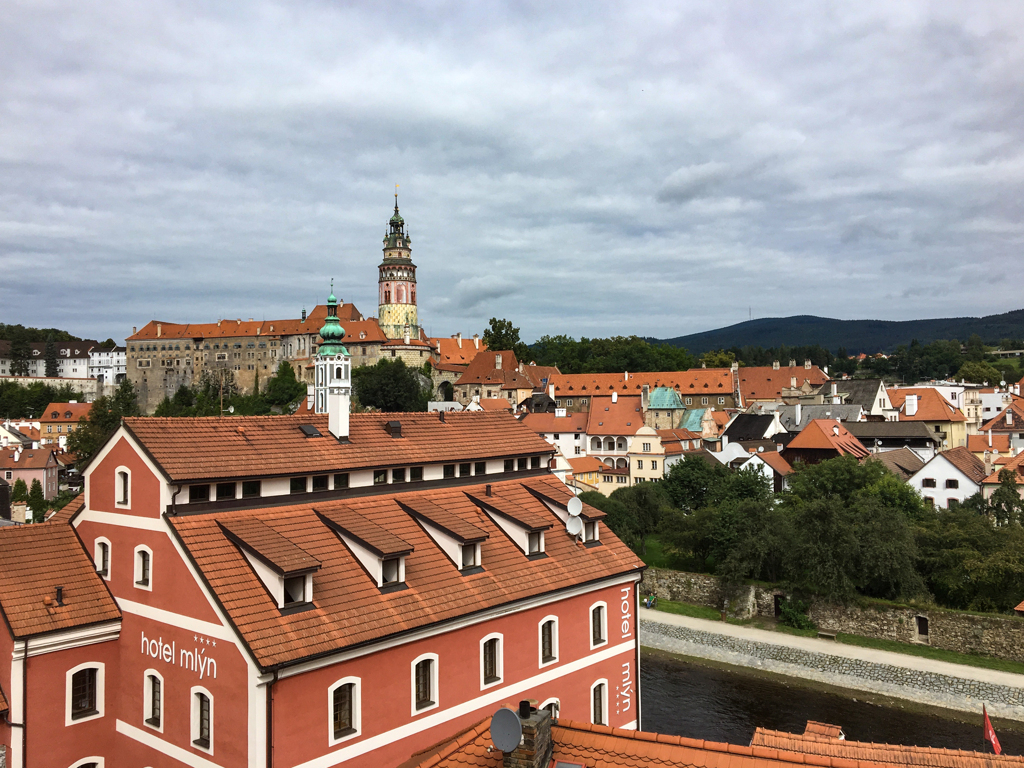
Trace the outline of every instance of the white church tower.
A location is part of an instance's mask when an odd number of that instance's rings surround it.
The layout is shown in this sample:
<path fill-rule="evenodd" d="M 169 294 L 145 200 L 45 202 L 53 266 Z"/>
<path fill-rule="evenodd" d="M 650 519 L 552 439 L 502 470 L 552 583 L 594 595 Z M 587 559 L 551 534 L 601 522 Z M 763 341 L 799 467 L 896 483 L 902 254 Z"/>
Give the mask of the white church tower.
<path fill-rule="evenodd" d="M 327 315 L 324 326 L 319 331 L 322 342 L 319 347 L 315 363 L 315 383 L 314 387 L 315 413 L 328 415 L 328 429 L 335 438 L 347 442 L 349 433 L 349 419 L 351 392 L 351 360 L 348 351 L 341 342 L 345 334 L 337 316 L 337 300 L 333 293 L 333 280 L 332 290 L 327 302 Z"/>

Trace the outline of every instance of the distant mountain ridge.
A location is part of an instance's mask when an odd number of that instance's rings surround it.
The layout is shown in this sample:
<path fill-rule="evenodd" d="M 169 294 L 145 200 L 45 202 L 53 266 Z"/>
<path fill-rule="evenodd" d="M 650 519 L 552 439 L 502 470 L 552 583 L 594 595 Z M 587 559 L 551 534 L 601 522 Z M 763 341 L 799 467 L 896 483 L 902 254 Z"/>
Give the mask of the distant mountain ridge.
<path fill-rule="evenodd" d="M 967 317 L 901 321 L 863 320 L 842 320 L 805 315 L 782 318 L 761 318 L 718 329 L 661 340 L 665 343 L 682 347 L 695 354 L 713 350 L 750 345 L 764 347 L 819 345 L 833 352 L 844 346 L 849 354 L 891 352 L 900 344 L 909 344 L 914 338 L 923 344 L 938 340 L 958 340 L 965 343 L 972 334 L 977 334 L 987 343 L 994 343 L 1005 338 L 1024 338 L 1024 308 L 1006 313 L 981 317 Z"/>

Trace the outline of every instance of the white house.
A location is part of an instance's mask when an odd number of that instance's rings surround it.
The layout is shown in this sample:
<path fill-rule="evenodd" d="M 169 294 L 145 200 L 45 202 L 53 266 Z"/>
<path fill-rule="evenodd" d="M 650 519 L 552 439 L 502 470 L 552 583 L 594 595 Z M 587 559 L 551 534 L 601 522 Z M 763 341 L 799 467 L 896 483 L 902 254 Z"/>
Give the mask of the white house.
<path fill-rule="evenodd" d="M 99 384 L 108 385 L 118 385 L 126 376 L 126 347 L 104 348 L 94 347 L 89 352 L 88 377 L 96 380 Z"/>
<path fill-rule="evenodd" d="M 948 508 L 959 504 L 981 490 L 981 484 L 986 476 L 985 464 L 965 447 L 961 446 L 937 454 L 918 471 L 909 478 L 908 483 L 917 490 L 926 501 L 936 506 Z"/>

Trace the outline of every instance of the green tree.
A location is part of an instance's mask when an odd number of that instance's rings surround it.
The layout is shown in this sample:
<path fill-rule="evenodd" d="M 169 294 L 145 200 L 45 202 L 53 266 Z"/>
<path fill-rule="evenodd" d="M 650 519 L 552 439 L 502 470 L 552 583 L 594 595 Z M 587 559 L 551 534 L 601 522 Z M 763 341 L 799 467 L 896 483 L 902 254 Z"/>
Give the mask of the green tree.
<path fill-rule="evenodd" d="M 83 466 L 118 428 L 122 418 L 141 415 L 137 403 L 135 388 L 129 379 L 125 379 L 111 395 L 98 398 L 93 404 L 88 419 L 81 418 L 77 429 L 68 436 L 67 443 L 68 450 L 76 455 L 78 466 Z"/>
<path fill-rule="evenodd" d="M 430 389 L 423 387 L 416 371 L 407 367 L 400 357 L 393 360 L 381 359 L 375 366 L 362 366 L 353 370 L 352 377 L 354 394 L 361 405 L 376 408 L 385 412 L 406 412 L 426 410 Z"/>
<path fill-rule="evenodd" d="M 736 354 L 732 351 L 718 350 L 716 351 L 709 351 L 701 355 L 698 362 L 706 368 L 729 368 L 736 359 Z"/>
<path fill-rule="evenodd" d="M 518 360 L 525 363 L 531 361 L 531 354 L 528 346 L 521 341 L 519 333 L 520 329 L 512 325 L 510 320 L 491 317 L 488 327 L 483 333 L 482 340 L 487 346 L 490 351 L 496 351 L 509 350 L 513 352 Z"/>
<path fill-rule="evenodd" d="M 307 390 L 306 385 L 296 379 L 293 367 L 288 362 L 281 362 L 274 377 L 269 379 L 264 394 L 265 401 L 272 406 L 283 407 L 301 398 L 306 396 Z"/>
<path fill-rule="evenodd" d="M 11 361 L 10 372 L 12 376 L 28 376 L 29 372 L 29 346 L 24 337 L 19 335 L 18 337 L 12 340 L 10 349 Z"/>
<path fill-rule="evenodd" d="M 46 512 L 48 508 L 48 504 L 45 498 L 42 486 L 38 479 L 33 479 L 28 496 L 28 507 L 32 514 L 32 522 L 39 523 L 44 521 Z"/>
<path fill-rule="evenodd" d="M 24 479 L 18 478 L 14 483 L 12 488 L 11 499 L 12 503 L 17 502 L 24 502 L 28 500 L 28 487 Z"/>
<path fill-rule="evenodd" d="M 51 333 L 47 338 L 45 349 L 45 376 L 48 378 L 55 378 L 59 376 L 59 370 L 56 343 Z"/>
<path fill-rule="evenodd" d="M 994 387 L 1001 379 L 1000 371 L 990 364 L 979 361 L 968 361 L 963 364 L 955 374 L 954 378 L 972 383 L 981 384 L 986 383 Z"/>
<path fill-rule="evenodd" d="M 667 495 L 660 483 L 650 483 L 646 482 L 618 489 L 610 495 L 611 501 L 621 503 L 630 522 L 628 527 L 634 540 L 632 547 L 637 554 L 646 554 L 647 539 L 655 533 L 663 516 L 672 509 Z"/>
<path fill-rule="evenodd" d="M 1024 513 L 1024 502 L 1021 498 L 1016 480 L 1016 471 L 1004 469 L 998 473 L 999 486 L 992 494 L 989 500 L 990 512 L 998 525 L 1014 524 L 1019 525 L 1022 521 L 1022 513 Z"/>

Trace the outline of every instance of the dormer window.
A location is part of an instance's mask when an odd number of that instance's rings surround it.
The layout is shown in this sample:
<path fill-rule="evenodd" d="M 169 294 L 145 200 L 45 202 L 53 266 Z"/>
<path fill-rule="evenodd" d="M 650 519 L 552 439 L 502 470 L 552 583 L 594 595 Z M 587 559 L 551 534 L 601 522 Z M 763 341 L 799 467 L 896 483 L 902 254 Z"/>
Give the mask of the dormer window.
<path fill-rule="evenodd" d="M 488 537 L 488 532 L 463 517 L 428 500 L 413 498 L 398 503 L 416 520 L 451 561 L 464 575 L 481 571 L 481 545 Z"/>
<path fill-rule="evenodd" d="M 469 568 L 479 565 L 478 551 L 479 544 L 464 544 L 462 547 L 462 569 Z"/>
<path fill-rule="evenodd" d="M 381 564 L 381 585 L 384 586 L 399 583 L 404 581 L 403 574 L 403 558 L 400 557 L 384 558 Z"/>
<path fill-rule="evenodd" d="M 306 597 L 306 577 L 301 575 L 284 579 L 284 607 L 307 602 Z"/>
<path fill-rule="evenodd" d="M 329 502 L 314 510 L 321 520 L 326 525 L 337 535 L 375 581 L 378 588 L 389 591 L 403 588 L 405 580 L 405 558 L 414 550 L 410 544 L 340 503 Z"/>
<path fill-rule="evenodd" d="M 249 518 L 218 522 L 226 536 L 236 544 L 279 607 L 283 609 L 293 609 L 311 605 L 313 597 L 313 575 L 321 566 L 321 562 L 260 520 Z"/>
<path fill-rule="evenodd" d="M 553 527 L 550 517 L 543 512 L 525 507 L 521 502 L 508 500 L 496 494 L 477 496 L 467 494 L 473 502 L 483 510 L 506 534 L 525 555 L 532 558 L 546 558 L 544 551 L 544 531 Z M 489 485 L 486 492 L 490 492 Z"/>
<path fill-rule="evenodd" d="M 543 552 L 543 533 L 539 531 L 529 532 L 528 539 L 528 554 L 533 555 Z"/>

